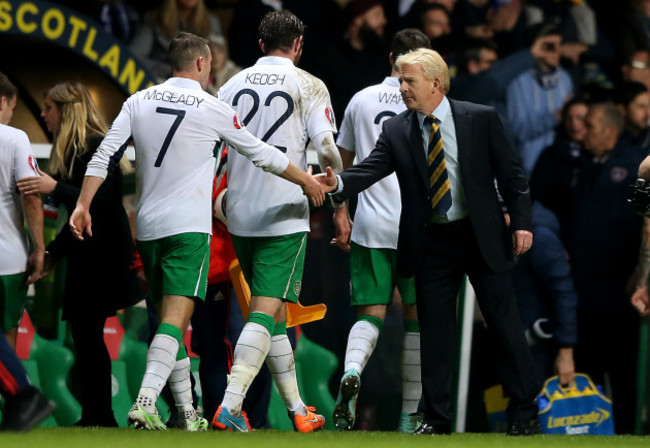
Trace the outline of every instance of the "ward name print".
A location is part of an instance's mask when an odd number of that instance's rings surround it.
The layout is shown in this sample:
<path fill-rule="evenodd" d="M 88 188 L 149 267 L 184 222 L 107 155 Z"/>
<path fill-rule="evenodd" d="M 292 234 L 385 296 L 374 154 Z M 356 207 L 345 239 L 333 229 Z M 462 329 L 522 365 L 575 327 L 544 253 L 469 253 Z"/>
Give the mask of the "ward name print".
<path fill-rule="evenodd" d="M 378 99 L 379 103 L 388 104 L 393 104 L 397 105 L 399 104 L 403 104 L 403 99 L 400 93 L 392 93 L 383 91 L 378 93 Z"/>
<path fill-rule="evenodd" d="M 268 73 L 261 73 L 258 72 L 254 73 L 250 73 L 246 74 L 245 81 L 246 84 L 257 85 L 263 86 L 266 85 L 284 85 L 286 74 Z"/>
<path fill-rule="evenodd" d="M 144 93 L 143 98 L 145 100 L 163 101 L 175 104 L 184 104 L 187 106 L 195 106 L 198 108 L 204 100 L 196 96 L 167 90 L 160 91 L 153 89 L 155 90 L 149 90 Z"/>

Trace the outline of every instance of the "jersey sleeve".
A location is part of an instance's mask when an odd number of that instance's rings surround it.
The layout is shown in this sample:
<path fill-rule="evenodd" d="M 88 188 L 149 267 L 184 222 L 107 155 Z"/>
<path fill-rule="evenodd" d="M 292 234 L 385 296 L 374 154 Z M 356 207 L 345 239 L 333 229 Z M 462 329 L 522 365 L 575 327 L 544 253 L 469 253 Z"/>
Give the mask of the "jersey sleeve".
<path fill-rule="evenodd" d="M 117 165 L 121 159 L 131 139 L 132 130 L 131 119 L 131 102 L 133 97 L 130 97 L 124 104 L 119 114 L 113 123 L 97 150 L 88 164 L 86 176 L 90 176 L 99 177 L 105 179 L 108 174 L 108 169 Z"/>
<path fill-rule="evenodd" d="M 289 164 L 289 159 L 281 152 L 276 148 L 263 142 L 248 131 L 241 121 L 236 111 L 223 101 L 216 101 L 215 106 L 218 119 L 216 120 L 217 126 L 217 131 L 221 138 L 227 142 L 229 146 L 248 158 L 254 165 L 274 174 L 280 174 L 286 170 Z"/>
<path fill-rule="evenodd" d="M 318 134 L 325 131 L 330 131 L 334 133 L 337 131 L 336 122 L 330 99 L 329 93 L 325 85 L 321 80 L 314 78 L 314 83 L 317 88 L 309 94 L 303 95 L 303 101 L 309 99 L 308 105 L 305 109 L 305 120 L 309 137 L 313 139 Z"/>
<path fill-rule="evenodd" d="M 15 150 L 13 156 L 13 177 L 16 182 L 27 177 L 39 177 L 37 161 L 31 150 L 31 146 L 28 137 L 24 132 L 21 131 L 16 133 L 15 142 Z"/>
<path fill-rule="evenodd" d="M 356 107 L 354 106 L 356 105 L 354 96 L 346 108 L 337 139 L 337 146 L 351 152 L 356 152 L 356 145 L 354 127 L 355 118 L 354 118 Z"/>

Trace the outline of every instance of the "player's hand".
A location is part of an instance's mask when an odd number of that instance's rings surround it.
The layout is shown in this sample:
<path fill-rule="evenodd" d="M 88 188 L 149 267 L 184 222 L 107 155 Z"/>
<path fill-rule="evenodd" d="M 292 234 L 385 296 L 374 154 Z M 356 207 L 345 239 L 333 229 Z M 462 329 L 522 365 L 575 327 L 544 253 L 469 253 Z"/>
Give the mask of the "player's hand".
<path fill-rule="evenodd" d="M 561 348 L 558 353 L 555 363 L 555 370 L 560 380 L 560 385 L 567 385 L 575 380 L 575 367 L 572 348 Z"/>
<path fill-rule="evenodd" d="M 303 192 L 309 199 L 315 207 L 319 207 L 323 204 L 325 197 L 325 193 L 322 188 L 320 183 L 316 180 L 312 174 L 312 167 L 309 165 L 305 182 L 302 186 Z"/>
<path fill-rule="evenodd" d="M 320 184 L 322 187 L 324 192 L 328 193 L 336 190 L 338 185 L 338 181 L 330 166 L 326 168 L 326 173 L 321 173 L 313 176 Z"/>
<path fill-rule="evenodd" d="M 513 234 L 513 246 L 514 254 L 521 255 L 525 253 L 529 250 L 532 245 L 533 241 L 533 235 L 530 231 L 524 230 L 516 230 Z"/>
<path fill-rule="evenodd" d="M 26 282 L 28 285 L 34 283 L 44 276 L 44 267 L 45 249 L 35 249 L 31 254 L 28 259 L 27 271 L 29 274 L 28 278 Z"/>
<path fill-rule="evenodd" d="M 30 177 L 22 179 L 16 183 L 21 194 L 49 194 L 53 192 L 58 182 L 46 173 L 37 168 L 37 169 L 41 177 Z"/>
<path fill-rule="evenodd" d="M 650 314 L 650 309 L 649 302 L 648 291 L 646 286 L 641 286 L 636 288 L 630 299 L 632 306 L 638 311 L 641 316 L 646 316 Z"/>
<path fill-rule="evenodd" d="M 347 205 L 334 209 L 333 222 L 335 227 L 336 235 L 331 241 L 329 245 L 335 246 L 344 251 L 349 252 L 350 248 L 351 223 L 348 212 Z"/>
<path fill-rule="evenodd" d="M 69 226 L 71 231 L 76 238 L 83 241 L 85 236 L 83 236 L 84 230 L 92 238 L 92 225 L 91 216 L 88 209 L 86 209 L 77 204 L 76 208 L 71 215 L 69 222 Z"/>

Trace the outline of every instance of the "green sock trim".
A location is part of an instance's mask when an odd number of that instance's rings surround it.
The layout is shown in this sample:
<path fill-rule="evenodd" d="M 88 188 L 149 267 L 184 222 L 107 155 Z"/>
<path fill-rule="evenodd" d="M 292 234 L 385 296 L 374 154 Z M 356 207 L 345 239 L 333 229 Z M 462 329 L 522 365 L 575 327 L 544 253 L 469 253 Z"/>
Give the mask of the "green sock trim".
<path fill-rule="evenodd" d="M 248 316 L 247 322 L 251 322 L 256 323 L 266 328 L 270 335 L 274 334 L 274 330 L 276 325 L 273 317 L 267 314 L 259 312 L 253 312 Z"/>
<path fill-rule="evenodd" d="M 359 321 L 366 321 L 372 324 L 378 328 L 380 334 L 383 330 L 384 323 L 383 320 L 377 317 L 369 315 L 362 315 L 356 320 Z"/>
<path fill-rule="evenodd" d="M 405 332 L 418 333 L 420 332 L 419 326 L 419 322 L 416 320 L 409 320 L 405 319 L 403 323 L 404 323 L 404 328 Z"/>
<path fill-rule="evenodd" d="M 161 323 L 157 329 L 156 334 L 164 334 L 172 337 L 176 339 L 182 347 L 182 340 L 183 338 L 181 330 L 177 327 L 171 324 L 165 323 Z"/>
<path fill-rule="evenodd" d="M 287 334 L 286 326 L 286 322 L 276 323 L 272 336 Z"/>
<path fill-rule="evenodd" d="M 188 357 L 188 354 L 186 348 L 184 344 L 180 344 L 176 359 L 178 361 Z"/>

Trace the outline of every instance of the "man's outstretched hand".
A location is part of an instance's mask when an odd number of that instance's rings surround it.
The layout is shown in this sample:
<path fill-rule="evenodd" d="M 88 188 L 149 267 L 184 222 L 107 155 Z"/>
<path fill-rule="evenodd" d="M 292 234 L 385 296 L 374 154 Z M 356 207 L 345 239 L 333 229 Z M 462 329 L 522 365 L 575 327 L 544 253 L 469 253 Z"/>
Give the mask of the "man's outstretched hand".
<path fill-rule="evenodd" d="M 317 175 L 312 176 L 319 182 L 324 193 L 328 193 L 336 190 L 338 186 L 338 182 L 337 178 L 330 167 L 327 167 L 325 173 L 315 174 Z"/>
<path fill-rule="evenodd" d="M 312 203 L 315 207 L 319 207 L 323 204 L 325 196 L 323 195 L 327 192 L 322 191 L 322 186 L 313 178 L 312 173 L 312 168 L 313 167 L 309 166 L 307 172 L 307 176 L 305 176 L 305 182 L 302 186 L 303 193 Z"/>

